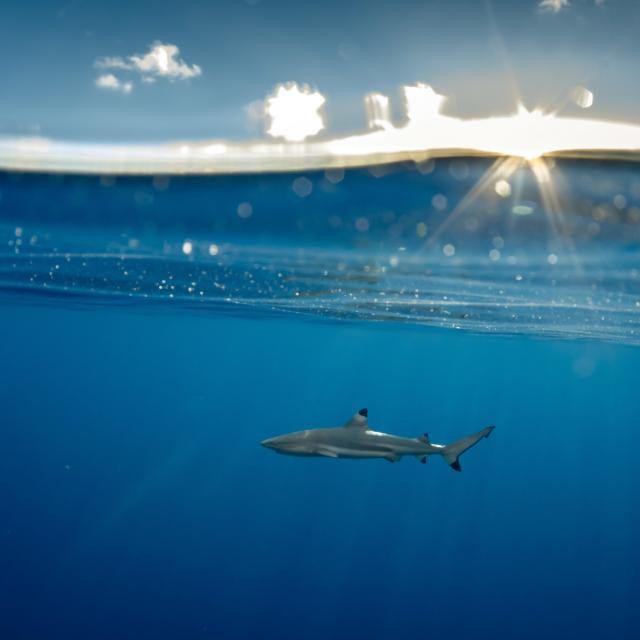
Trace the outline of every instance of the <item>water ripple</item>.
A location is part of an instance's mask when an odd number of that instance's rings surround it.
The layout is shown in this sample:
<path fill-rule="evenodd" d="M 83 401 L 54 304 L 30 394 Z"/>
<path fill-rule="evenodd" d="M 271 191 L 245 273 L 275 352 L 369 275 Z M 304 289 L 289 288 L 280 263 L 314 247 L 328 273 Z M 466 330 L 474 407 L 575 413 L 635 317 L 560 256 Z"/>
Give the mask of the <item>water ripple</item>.
<path fill-rule="evenodd" d="M 453 261 L 419 254 L 405 254 L 399 261 L 385 253 L 290 247 L 271 248 L 226 244 L 215 258 L 143 253 L 68 252 L 22 253 L 0 256 L 0 288 L 2 292 L 88 303 L 169 303 L 174 307 L 222 310 L 242 314 L 283 312 L 324 318 L 386 322 L 391 321 L 502 334 L 523 334 L 569 338 L 590 338 L 640 344 L 640 281 L 633 256 L 580 256 L 580 269 L 565 255 L 553 266 L 542 256 L 531 256 L 514 264 L 493 265 L 486 256 L 468 255 Z"/>

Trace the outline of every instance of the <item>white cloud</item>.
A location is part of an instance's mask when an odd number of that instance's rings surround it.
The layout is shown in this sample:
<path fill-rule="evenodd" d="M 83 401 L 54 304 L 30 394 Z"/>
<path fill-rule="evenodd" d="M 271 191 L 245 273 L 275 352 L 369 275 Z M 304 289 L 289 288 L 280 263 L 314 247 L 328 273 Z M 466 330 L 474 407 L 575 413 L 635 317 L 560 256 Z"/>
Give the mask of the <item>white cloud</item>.
<path fill-rule="evenodd" d="M 556 13 L 570 6 L 569 0 L 540 0 L 538 5 L 541 10 L 547 11 L 551 11 Z"/>
<path fill-rule="evenodd" d="M 178 57 L 180 51 L 176 45 L 154 42 L 147 53 L 130 55 L 124 58 L 119 56 L 98 58 L 95 62 L 96 67 L 102 69 L 120 69 L 140 73 L 147 83 L 155 77 L 166 77 L 172 80 L 181 79 L 186 79 L 199 76 L 202 72 L 201 67 L 195 64 L 190 65 Z"/>
<path fill-rule="evenodd" d="M 101 89 L 119 92 L 126 94 L 130 93 L 133 88 L 133 82 L 122 82 L 114 74 L 102 74 L 96 78 L 95 83 L 96 86 Z"/>

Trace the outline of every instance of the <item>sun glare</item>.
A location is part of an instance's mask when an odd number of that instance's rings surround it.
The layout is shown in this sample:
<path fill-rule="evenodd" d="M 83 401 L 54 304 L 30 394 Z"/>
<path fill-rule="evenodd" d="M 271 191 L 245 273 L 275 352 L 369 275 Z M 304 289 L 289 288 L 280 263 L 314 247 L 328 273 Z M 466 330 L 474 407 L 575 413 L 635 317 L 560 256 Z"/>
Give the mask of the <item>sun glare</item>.
<path fill-rule="evenodd" d="M 403 87 L 407 121 L 400 126 L 386 125 L 382 131 L 374 131 L 331 141 L 329 145 L 332 152 L 338 155 L 361 155 L 427 151 L 464 150 L 519 157 L 531 160 L 547 153 L 563 150 L 592 149 L 640 149 L 640 127 L 581 118 L 567 118 L 536 110 L 529 110 L 520 104 L 514 114 L 478 119 L 462 119 L 442 113 L 447 100 L 427 85 L 419 83 Z M 575 99 L 585 109 L 593 103 L 593 94 L 582 87 Z M 370 98 L 366 103 L 368 111 L 372 111 Z M 385 102 L 385 109 L 389 113 L 389 104 Z"/>
<path fill-rule="evenodd" d="M 266 113 L 270 122 L 267 132 L 271 137 L 281 137 L 288 141 L 299 142 L 317 134 L 324 129 L 323 116 L 318 112 L 326 100 L 320 93 L 313 91 L 306 85 L 300 87 L 295 83 L 278 86 L 273 94 L 266 101 Z"/>
<path fill-rule="evenodd" d="M 377 164 L 384 161 L 477 153 L 518 158 L 529 161 L 557 152 L 640 152 L 640 126 L 579 117 L 566 117 L 518 106 L 515 113 L 484 118 L 464 119 L 448 114 L 446 98 L 424 83 L 402 87 L 406 118 L 393 122 L 391 98 L 379 92 L 367 94 L 364 99 L 368 129 L 359 134 L 316 140 L 308 140 L 325 129 L 323 109 L 326 102 L 324 95 L 308 86 L 290 82 L 278 85 L 261 105 L 271 141 L 235 142 L 223 140 L 208 140 L 163 144 L 111 144 L 63 142 L 42 138 L 0 137 L 0 167 L 23 169 L 150 173 L 184 171 L 195 173 L 206 172 L 300 170 L 321 166 L 330 167 Z M 199 67 L 189 67 L 176 58 L 177 47 L 159 44 L 145 57 L 132 56 L 141 69 L 178 77 L 190 77 L 200 72 Z M 594 94 L 584 87 L 577 87 L 569 94 L 575 105 L 587 110 L 594 102 Z M 132 63 L 118 59 L 110 62 L 128 68 Z M 101 81 L 115 91 L 115 79 Z"/>

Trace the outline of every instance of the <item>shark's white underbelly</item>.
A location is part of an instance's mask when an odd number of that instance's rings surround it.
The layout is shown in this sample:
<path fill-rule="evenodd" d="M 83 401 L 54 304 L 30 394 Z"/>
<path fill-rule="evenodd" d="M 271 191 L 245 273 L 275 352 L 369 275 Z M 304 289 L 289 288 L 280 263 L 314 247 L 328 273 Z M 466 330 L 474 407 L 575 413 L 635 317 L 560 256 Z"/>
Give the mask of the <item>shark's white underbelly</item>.
<path fill-rule="evenodd" d="M 368 449 L 345 448 L 332 446 L 319 447 L 318 452 L 321 455 L 330 455 L 331 453 L 335 454 L 335 457 L 344 458 L 375 458 L 386 457 L 393 454 L 389 451 L 372 450 Z"/>
<path fill-rule="evenodd" d="M 401 448 L 381 445 L 365 446 L 340 446 L 340 444 L 325 444 L 319 443 L 315 451 L 316 455 L 325 456 L 325 457 L 358 459 L 369 458 L 382 458 L 394 461 L 405 455 L 419 455 L 422 453 L 406 448 Z"/>

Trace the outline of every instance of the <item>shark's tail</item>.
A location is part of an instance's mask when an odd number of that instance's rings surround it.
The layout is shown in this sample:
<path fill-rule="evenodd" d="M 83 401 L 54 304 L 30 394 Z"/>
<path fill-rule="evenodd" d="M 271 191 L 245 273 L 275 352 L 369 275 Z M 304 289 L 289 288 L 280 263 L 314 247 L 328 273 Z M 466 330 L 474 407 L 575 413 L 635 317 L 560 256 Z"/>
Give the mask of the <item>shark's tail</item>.
<path fill-rule="evenodd" d="M 438 447 L 439 452 L 454 471 L 461 471 L 461 467 L 459 462 L 459 458 L 463 453 L 476 444 L 483 438 L 488 438 L 495 427 L 489 426 L 477 432 L 447 445 L 442 446 L 434 445 Z"/>

